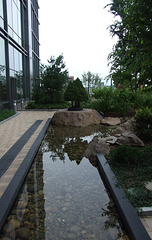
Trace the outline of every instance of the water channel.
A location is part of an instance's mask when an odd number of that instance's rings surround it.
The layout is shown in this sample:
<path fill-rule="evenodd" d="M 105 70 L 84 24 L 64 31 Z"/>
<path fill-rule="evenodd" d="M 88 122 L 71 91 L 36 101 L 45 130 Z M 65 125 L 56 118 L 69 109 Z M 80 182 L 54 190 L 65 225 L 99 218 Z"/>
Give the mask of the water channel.
<path fill-rule="evenodd" d="M 113 202 L 108 193 L 101 179 L 97 168 L 90 163 L 89 160 L 83 157 L 84 152 L 92 138 L 97 135 L 106 136 L 111 131 L 100 126 L 81 128 L 67 128 L 50 126 L 38 152 L 17 200 L 14 205 L 12 210 L 3 229 L 3 233 L 0 237 L 4 240 L 20 240 L 24 239 L 33 240 L 67 240 L 71 239 L 86 240 L 102 240 L 129 239 L 124 230 Z"/>

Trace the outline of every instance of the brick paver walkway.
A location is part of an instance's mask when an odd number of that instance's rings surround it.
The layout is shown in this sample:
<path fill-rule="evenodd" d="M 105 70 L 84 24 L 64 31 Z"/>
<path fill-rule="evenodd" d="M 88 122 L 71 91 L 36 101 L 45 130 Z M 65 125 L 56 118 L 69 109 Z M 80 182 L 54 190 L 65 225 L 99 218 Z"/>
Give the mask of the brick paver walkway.
<path fill-rule="evenodd" d="M 3 122 L 0 126 L 0 158 L 14 145 L 29 128 L 33 125 L 36 120 L 43 120 L 42 122 L 19 153 L 14 160 L 8 169 L 3 175 L 0 179 L 0 197 L 1 197 L 12 179 L 18 168 L 24 159 L 33 143 L 48 119 L 52 117 L 54 113 L 53 111 L 22 111 L 16 116 L 7 121 Z"/>

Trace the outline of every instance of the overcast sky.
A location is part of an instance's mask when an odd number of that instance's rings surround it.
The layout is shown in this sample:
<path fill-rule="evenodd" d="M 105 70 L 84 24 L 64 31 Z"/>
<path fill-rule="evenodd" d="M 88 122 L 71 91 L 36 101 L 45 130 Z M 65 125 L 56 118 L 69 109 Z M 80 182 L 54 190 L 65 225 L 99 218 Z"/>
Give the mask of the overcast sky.
<path fill-rule="evenodd" d="M 96 73 L 100 74 L 103 79 L 109 74 L 109 69 L 107 66 L 107 59 L 108 55 L 112 50 L 115 41 L 111 37 L 109 31 L 107 28 L 114 20 L 112 14 L 108 12 L 108 10 L 103 7 L 112 1 L 108 0 L 38 0 L 39 4 L 40 38 L 40 57 L 42 63 L 46 64 L 48 59 L 52 56 L 58 57 L 59 55 L 63 53 L 65 63 L 70 75 L 75 77 L 75 80 L 78 76 L 81 80 L 83 72 L 91 71 L 92 73 Z"/>

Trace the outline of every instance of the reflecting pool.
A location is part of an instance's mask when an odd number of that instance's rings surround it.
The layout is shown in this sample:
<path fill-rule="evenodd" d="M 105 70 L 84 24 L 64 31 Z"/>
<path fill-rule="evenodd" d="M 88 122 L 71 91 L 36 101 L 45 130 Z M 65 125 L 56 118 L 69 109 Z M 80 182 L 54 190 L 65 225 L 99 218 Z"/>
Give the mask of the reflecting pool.
<path fill-rule="evenodd" d="M 115 207 L 107 192 L 98 172 L 98 169 L 91 164 L 88 159 L 83 157 L 84 152 L 92 138 L 97 135 L 108 135 L 110 130 L 98 126 L 86 128 L 62 128 L 50 126 L 28 175 L 19 197 L 14 205 L 11 213 L 8 217 L 6 224 L 4 225 L 2 237 L 7 240 L 11 239 L 48 240 L 68 240 L 72 239 L 85 240 L 94 240 L 129 239 L 122 227 Z"/>

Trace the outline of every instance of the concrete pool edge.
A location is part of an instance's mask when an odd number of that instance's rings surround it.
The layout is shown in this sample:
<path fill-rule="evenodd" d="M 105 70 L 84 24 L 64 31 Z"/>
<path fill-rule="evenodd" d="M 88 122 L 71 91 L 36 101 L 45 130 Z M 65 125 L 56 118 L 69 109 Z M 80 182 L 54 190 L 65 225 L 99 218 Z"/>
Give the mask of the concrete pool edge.
<path fill-rule="evenodd" d="M 33 161 L 39 148 L 47 130 L 50 124 L 51 120 L 51 118 L 49 118 L 41 130 L 38 136 L 34 142 L 30 149 L 19 168 L 18 169 L 11 182 L 4 193 L 0 200 L 0 211 L 1 209 L 0 216 L 0 234 L 2 229 L 2 228 L 10 211 L 17 196 L 24 181 L 30 168 Z"/>
<path fill-rule="evenodd" d="M 127 232 L 130 238 L 134 240 L 149 240 L 151 239 L 149 235 L 143 225 L 140 219 L 136 213 L 133 207 L 129 201 L 126 197 L 124 192 L 120 185 L 119 184 L 114 174 L 102 153 L 98 153 L 97 155 L 98 167 L 99 173 L 106 186 L 110 192 L 111 195 L 117 207 L 117 209 L 121 217 L 122 222 L 123 222 Z"/>

